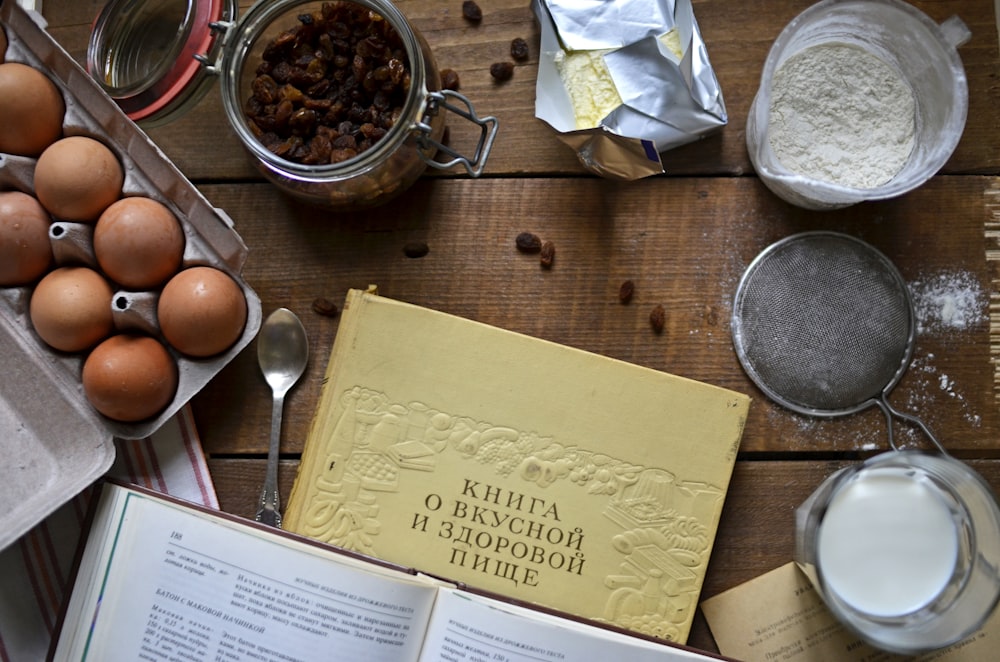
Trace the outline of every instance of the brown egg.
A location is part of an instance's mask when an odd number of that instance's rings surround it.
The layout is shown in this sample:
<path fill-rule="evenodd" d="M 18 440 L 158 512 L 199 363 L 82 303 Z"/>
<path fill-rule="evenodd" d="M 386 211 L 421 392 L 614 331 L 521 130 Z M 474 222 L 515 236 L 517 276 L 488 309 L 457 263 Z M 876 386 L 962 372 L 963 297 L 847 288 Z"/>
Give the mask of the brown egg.
<path fill-rule="evenodd" d="M 147 197 L 125 197 L 111 204 L 99 218 L 94 230 L 93 245 L 96 258 L 101 268 L 109 278 L 126 288 L 136 290 L 152 289 L 161 285 L 177 272 L 181 265 L 185 244 L 184 232 L 177 218 L 164 204 Z"/>
<path fill-rule="evenodd" d="M 53 255 L 49 233 L 51 220 L 47 212 L 34 197 L 19 191 L 0 192 L 0 286 L 24 285 L 34 281 L 47 272 L 53 261 Z"/>
<path fill-rule="evenodd" d="M 109 338 L 94 348 L 85 361 L 82 372 L 82 381 L 84 392 L 90 403 L 103 415 L 118 421 L 135 422 L 150 418 L 162 411 L 173 400 L 178 384 L 178 370 L 176 362 L 160 342 L 148 336 L 125 334 L 119 334 Z"/>
<path fill-rule="evenodd" d="M 30 318 L 36 332 L 46 344 L 58 350 L 66 352 L 77 352 L 89 349 L 108 336 L 113 331 L 112 290 L 105 278 L 90 268 L 73 266 L 57 268 L 46 275 L 36 286 L 31 296 L 29 307 Z"/>
<path fill-rule="evenodd" d="M 3 62 L 0 66 L 0 152 L 26 156 L 37 156 L 61 136 L 66 104 L 59 89 L 46 74 L 26 64 L 14 62 Z"/>
<path fill-rule="evenodd" d="M 165 285 L 158 300 L 157 315 L 160 329 L 169 344 L 183 354 L 196 357 L 208 357 L 219 353 L 232 346 L 241 335 L 247 319 L 247 303 L 241 288 L 230 276 L 220 270 L 210 267 L 193 267 L 180 272 Z"/>
<path fill-rule="evenodd" d="M 70 136 L 57 141 L 44 150 L 37 160 L 34 176 L 35 194 L 44 207 L 59 220 L 86 222 L 94 221 L 114 202 L 121 197 L 124 175 L 121 164 L 113 152 L 100 141 L 84 136 Z"/>

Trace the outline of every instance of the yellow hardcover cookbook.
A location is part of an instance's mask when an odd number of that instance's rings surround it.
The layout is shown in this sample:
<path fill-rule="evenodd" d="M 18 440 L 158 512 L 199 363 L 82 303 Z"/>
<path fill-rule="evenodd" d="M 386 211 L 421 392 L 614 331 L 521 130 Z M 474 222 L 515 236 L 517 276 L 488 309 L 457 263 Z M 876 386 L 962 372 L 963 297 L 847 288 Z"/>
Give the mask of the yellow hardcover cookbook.
<path fill-rule="evenodd" d="M 680 643 L 687 641 L 750 403 L 746 395 L 362 291 L 349 292 L 327 368 L 324 386 L 284 518 L 285 529 L 474 588 Z"/>

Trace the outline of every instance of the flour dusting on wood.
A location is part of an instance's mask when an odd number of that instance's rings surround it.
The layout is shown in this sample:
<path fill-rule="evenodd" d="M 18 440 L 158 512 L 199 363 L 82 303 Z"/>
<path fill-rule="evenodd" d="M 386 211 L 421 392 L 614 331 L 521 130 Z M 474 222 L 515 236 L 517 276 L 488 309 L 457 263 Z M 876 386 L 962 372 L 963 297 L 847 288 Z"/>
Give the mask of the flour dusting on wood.
<path fill-rule="evenodd" d="M 935 332 L 960 331 L 987 321 L 988 317 L 988 299 L 975 275 L 965 271 L 956 271 L 937 274 L 919 279 L 909 284 L 915 310 L 918 333 Z"/>

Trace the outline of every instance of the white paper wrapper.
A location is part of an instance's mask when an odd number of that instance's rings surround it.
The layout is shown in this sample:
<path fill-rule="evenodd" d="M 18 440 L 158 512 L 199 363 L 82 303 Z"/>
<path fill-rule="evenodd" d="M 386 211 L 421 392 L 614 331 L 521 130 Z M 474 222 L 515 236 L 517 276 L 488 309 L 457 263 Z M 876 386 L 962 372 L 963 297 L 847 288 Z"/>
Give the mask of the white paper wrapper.
<path fill-rule="evenodd" d="M 573 148 L 586 168 L 606 178 L 631 180 L 664 172 L 660 153 L 698 139 L 726 125 L 727 117 L 722 93 L 714 73 L 689 0 L 532 0 L 532 7 L 541 25 L 541 47 L 536 93 L 536 116 L 555 128 L 561 140 Z M 572 51 L 607 51 L 602 58 L 622 102 L 592 127 L 579 128 L 571 95 L 556 62 Z M 668 34 L 681 53 L 675 53 L 661 37 Z"/>

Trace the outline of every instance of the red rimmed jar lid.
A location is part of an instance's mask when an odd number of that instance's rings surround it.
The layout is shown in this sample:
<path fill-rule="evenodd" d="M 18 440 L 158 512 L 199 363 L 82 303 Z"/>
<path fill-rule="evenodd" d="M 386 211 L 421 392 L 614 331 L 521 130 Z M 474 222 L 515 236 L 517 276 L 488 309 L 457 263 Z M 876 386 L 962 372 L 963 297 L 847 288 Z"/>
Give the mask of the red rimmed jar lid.
<path fill-rule="evenodd" d="M 95 20 L 87 50 L 87 69 L 91 75 L 132 120 L 146 127 L 166 124 L 185 112 L 204 95 L 216 78 L 203 61 L 214 62 L 216 53 L 221 50 L 225 26 L 234 22 L 238 10 L 236 0 L 111 0 Z"/>

